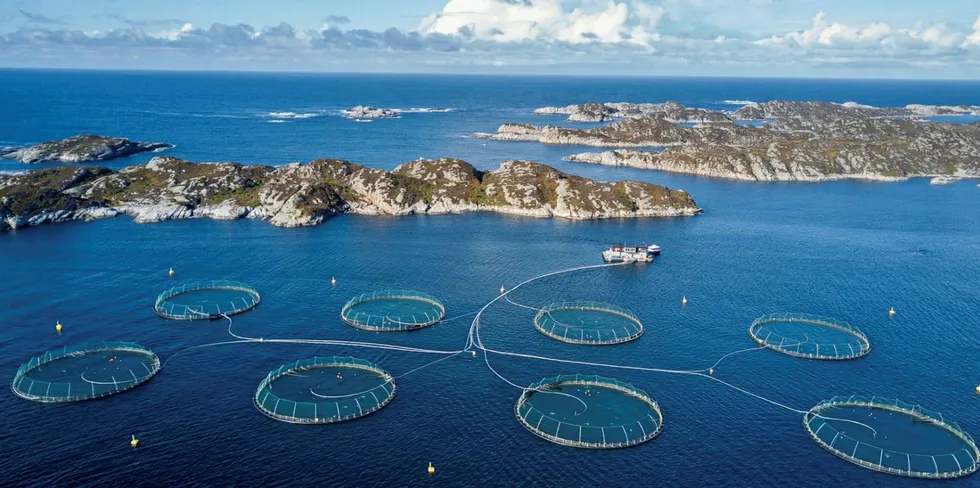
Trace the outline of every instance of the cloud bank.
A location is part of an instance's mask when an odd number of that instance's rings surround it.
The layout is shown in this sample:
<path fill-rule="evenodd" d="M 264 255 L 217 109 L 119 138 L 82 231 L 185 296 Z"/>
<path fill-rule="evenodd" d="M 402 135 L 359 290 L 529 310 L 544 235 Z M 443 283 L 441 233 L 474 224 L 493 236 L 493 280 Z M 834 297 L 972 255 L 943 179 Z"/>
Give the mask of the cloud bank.
<path fill-rule="evenodd" d="M 762 74 L 796 75 L 830 67 L 836 73 L 876 68 L 882 72 L 912 72 L 925 66 L 954 78 L 980 74 L 980 16 L 973 25 L 958 28 L 943 23 L 894 26 L 881 22 L 857 26 L 830 20 L 824 12 L 817 12 L 806 29 L 758 36 L 707 34 L 711 29 L 676 30 L 663 28 L 678 23 L 664 6 L 647 0 L 578 1 L 572 6 L 559 0 L 449 0 L 441 11 L 426 16 L 413 28 L 405 31 L 394 28 L 381 31 L 339 27 L 350 22 L 345 16 L 327 16 L 320 29 L 298 29 L 285 23 L 261 28 L 245 24 L 198 26 L 172 19 L 164 21 L 136 21 L 114 16 L 128 27 L 94 31 L 75 30 L 41 15 L 22 12 L 28 21 L 18 30 L 0 35 L 0 64 L 54 65 L 74 59 L 91 60 L 137 67 L 168 66 L 314 70 L 325 69 L 370 70 L 371 63 L 386 68 L 425 71 L 435 67 L 476 67 L 529 66 L 559 72 L 569 66 L 617 66 L 630 72 L 651 74 L 718 73 L 720 69 L 743 75 L 768 70 Z"/>

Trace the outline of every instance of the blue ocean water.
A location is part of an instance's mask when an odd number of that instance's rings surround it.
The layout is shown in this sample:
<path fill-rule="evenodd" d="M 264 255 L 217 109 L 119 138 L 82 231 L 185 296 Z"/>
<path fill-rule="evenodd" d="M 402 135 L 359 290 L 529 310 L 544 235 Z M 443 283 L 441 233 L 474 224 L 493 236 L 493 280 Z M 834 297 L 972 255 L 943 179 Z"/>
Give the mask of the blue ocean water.
<path fill-rule="evenodd" d="M 518 385 L 558 374 L 600 374 L 631 383 L 654 396 L 665 416 L 661 435 L 635 448 L 607 451 L 580 450 L 551 444 L 524 430 L 513 414 L 519 391 L 491 374 L 481 359 L 463 354 L 397 379 L 398 394 L 389 406 L 363 419 L 330 426 L 290 425 L 266 418 L 251 403 L 259 379 L 282 364 L 313 356 L 352 355 L 380 364 L 396 377 L 437 359 L 437 355 L 347 347 L 267 342 L 217 345 L 176 353 L 192 346 L 229 341 L 227 321 L 170 322 L 152 314 L 154 296 L 183 279 L 234 279 L 252 284 L 263 294 L 261 306 L 233 318 L 234 333 L 254 337 L 358 340 L 453 351 L 465 346 L 470 322 L 464 317 L 409 333 L 371 333 L 344 325 L 338 315 L 343 304 L 355 294 L 386 288 L 418 289 L 442 299 L 450 319 L 475 311 L 507 287 L 542 273 L 600 262 L 599 252 L 612 241 L 657 242 L 665 253 L 652 265 L 596 269 L 542 279 L 512 293 L 513 300 L 537 307 L 561 299 L 590 299 L 622 305 L 644 320 L 645 334 L 634 342 L 608 347 L 575 346 L 553 340 L 533 329 L 531 311 L 497 301 L 483 316 L 482 342 L 493 349 L 584 361 L 684 370 L 706 368 L 728 353 L 754 346 L 746 331 L 753 318 L 772 312 L 799 311 L 836 317 L 864 329 L 873 344 L 869 356 L 849 362 L 807 361 L 764 350 L 731 356 L 715 368 L 716 378 L 802 411 L 833 395 L 874 394 L 922 404 L 980 436 L 979 362 L 980 352 L 980 191 L 971 181 L 936 187 L 921 179 L 900 183 L 746 183 L 563 162 L 560 157 L 588 149 L 486 141 L 463 137 L 511 121 L 560 123 L 562 119 L 530 115 L 536 106 L 592 101 L 676 101 L 693 106 L 737 108 L 724 100 L 813 99 L 884 106 L 980 104 L 980 82 L 697 79 L 642 79 L 0 71 L 0 145 L 19 145 L 89 132 L 177 144 L 168 154 L 193 160 L 275 164 L 334 156 L 386 169 L 419 157 L 457 156 L 486 169 L 513 158 L 538 160 L 567 172 L 603 180 L 636 179 L 688 190 L 706 212 L 695 218 L 575 222 L 480 214 L 399 217 L 342 216 L 312 229 L 281 229 L 256 221 L 220 222 L 201 220 L 139 225 L 124 217 L 97 222 L 52 225 L 0 234 L 0 368 L 11 380 L 18 365 L 46 350 L 98 339 L 136 341 L 171 360 L 157 377 L 137 389 L 97 401 L 51 407 L 0 394 L 0 478 L 5 486 L 296 486 L 717 486 L 721 487 L 916 486 L 925 483 L 872 472 L 836 458 L 809 440 L 800 414 L 763 402 L 708 379 L 490 355 L 492 367 Z M 401 119 L 356 123 L 335 114 L 358 103 L 394 108 L 452 108 L 447 113 L 407 113 Z M 956 487 L 977 486 L 976 476 L 944 483 Z M 304 118 L 274 118 L 273 111 L 317 115 Z M 116 168 L 150 158 L 146 155 L 110 164 Z M 129 448 L 131 433 L 141 438 L 140 449 Z M 25 169 L 6 160 L 0 170 Z M 66 328 L 56 336 L 55 320 Z"/>

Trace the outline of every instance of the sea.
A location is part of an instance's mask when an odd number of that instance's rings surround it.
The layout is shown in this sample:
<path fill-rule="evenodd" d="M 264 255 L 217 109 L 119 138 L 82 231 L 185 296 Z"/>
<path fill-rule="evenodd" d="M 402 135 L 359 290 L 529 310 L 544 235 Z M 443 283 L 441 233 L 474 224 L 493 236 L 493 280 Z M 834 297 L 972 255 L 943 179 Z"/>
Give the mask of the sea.
<path fill-rule="evenodd" d="M 139 342 L 168 362 L 156 378 L 130 391 L 98 400 L 59 405 L 39 404 L 0 392 L 0 485 L 7 487 L 158 486 L 747 487 L 915 487 L 933 483 L 874 472 L 837 458 L 810 440 L 801 412 L 833 396 L 874 395 L 922 405 L 980 436 L 980 189 L 973 180 L 932 187 L 926 178 L 899 182 L 758 183 L 733 181 L 561 161 L 563 156 L 592 149 L 467 138 L 507 122 L 569 124 L 560 117 L 532 115 L 533 108 L 591 101 L 678 102 L 695 107 L 734 110 L 742 103 L 780 99 L 852 102 L 876 106 L 980 104 L 980 82 L 853 80 L 124 72 L 2 70 L 0 74 L 0 146 L 16 146 L 90 133 L 172 143 L 173 150 L 104 163 L 116 169 L 165 154 L 198 162 L 223 161 L 269 165 L 336 157 L 385 170 L 418 158 L 456 157 L 488 171 L 511 159 L 535 160 L 571 174 L 607 181 L 640 180 L 688 191 L 705 212 L 693 218 L 575 221 L 477 213 L 437 216 L 339 216 L 313 228 L 282 229 L 260 221 L 188 220 L 136 225 L 129 217 L 51 225 L 0 233 L 0 376 L 12 381 L 18 367 L 43 351 L 102 340 Z M 498 299 L 481 314 L 481 341 L 488 348 L 550 359 L 463 353 L 433 364 L 446 355 L 339 345 L 263 341 L 229 344 L 229 321 L 169 321 L 153 314 L 155 296 L 184 280 L 229 279 L 251 284 L 263 295 L 259 307 L 231 318 L 235 334 L 274 339 L 325 339 L 393 344 L 427 350 L 458 351 L 467 345 L 473 314 L 507 289 L 537 275 L 601 263 L 600 251 L 616 242 L 657 243 L 664 253 L 651 264 L 581 270 L 538 279 L 513 291 L 507 298 L 531 307 L 572 299 L 603 301 L 627 308 L 642 320 L 646 331 L 637 341 L 611 346 L 568 345 L 541 334 L 532 326 L 533 311 Z M 556 445 L 528 432 L 514 416 L 520 387 L 557 374 L 601 375 L 631 384 L 657 400 L 665 418 L 662 432 L 649 442 L 625 449 L 591 450 Z M 375 362 L 397 377 L 397 395 L 388 406 L 364 418 L 330 425 L 295 425 L 270 419 L 253 406 L 254 390 L 269 371 L 298 360 L 337 354 Z M 845 321 L 868 334 L 870 354 L 851 361 L 810 361 L 763 349 L 722 356 L 754 347 L 747 328 L 760 315 L 795 312 L 817 314 Z M 357 294 L 391 288 L 423 291 L 444 302 L 448 321 L 418 331 L 378 333 L 351 328 L 338 317 L 343 304 Z M 403 109 L 402 118 L 362 123 L 340 117 L 340 110 L 357 105 Z M 714 378 L 622 368 L 612 365 L 683 371 L 714 367 Z M 980 475 L 938 483 L 955 488 L 980 486 Z M 22 171 L 26 166 L 4 159 L 0 171 Z"/>

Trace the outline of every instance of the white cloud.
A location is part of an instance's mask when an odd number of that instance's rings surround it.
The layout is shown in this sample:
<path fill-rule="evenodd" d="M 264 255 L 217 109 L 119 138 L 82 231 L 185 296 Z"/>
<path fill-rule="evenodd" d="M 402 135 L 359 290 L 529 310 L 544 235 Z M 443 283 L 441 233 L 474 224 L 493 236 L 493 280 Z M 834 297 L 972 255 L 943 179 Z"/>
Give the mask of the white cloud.
<path fill-rule="evenodd" d="M 878 48 L 881 54 L 892 54 L 911 49 L 940 51 L 954 48 L 964 43 L 964 34 L 950 30 L 945 23 L 937 23 L 925 28 L 918 24 L 910 29 L 896 29 L 884 23 L 873 23 L 864 27 L 857 27 L 836 22 L 827 23 L 824 12 L 820 11 L 814 17 L 810 28 L 755 41 L 760 45 L 796 46 L 807 48 L 828 48 L 853 49 L 860 47 L 871 49 Z"/>
<path fill-rule="evenodd" d="M 525 41 L 562 42 L 572 44 L 598 43 L 613 44 L 626 42 L 645 45 L 656 39 L 656 27 L 663 15 L 663 9 L 648 4 L 641 0 L 623 1 L 611 0 L 598 9 L 576 8 L 569 10 L 565 8 L 560 0 L 450 0 L 441 11 L 426 17 L 417 28 L 420 33 L 470 37 L 498 42 L 518 42 Z"/>
<path fill-rule="evenodd" d="M 873 73 L 879 75 L 901 72 L 919 74 L 925 66 L 932 77 L 943 73 L 980 74 L 980 17 L 971 29 L 937 23 L 898 27 L 879 22 L 859 25 L 831 21 L 820 11 L 806 29 L 776 34 L 765 38 L 710 28 L 674 29 L 679 22 L 670 2 L 691 2 L 682 0 L 592 0 L 576 0 L 574 9 L 559 0 L 448 0 L 444 9 L 426 18 L 415 31 L 348 29 L 326 24 L 319 29 L 299 30 L 288 24 L 263 27 L 215 23 L 209 26 L 145 23 L 124 28 L 84 32 L 64 27 L 25 25 L 18 30 L 0 34 L 0 65 L 35 65 L 43 60 L 50 66 L 65 66 L 70 61 L 103 68 L 115 59 L 182 58 L 206 66 L 227 61 L 255 69 L 271 65 L 304 70 L 352 59 L 375 70 L 392 69 L 391 59 L 403 66 L 485 66 L 516 70 L 531 66 L 560 72 L 563 66 L 591 66 L 604 71 L 603 66 L 617 66 L 628 72 L 664 73 L 673 68 L 691 73 L 792 74 L 818 69 Z M 694 26 L 698 19 L 685 22 Z"/>
<path fill-rule="evenodd" d="M 965 39 L 963 47 L 973 46 L 980 45 L 980 16 L 979 16 L 973 26 L 973 32 L 969 35 Z"/>

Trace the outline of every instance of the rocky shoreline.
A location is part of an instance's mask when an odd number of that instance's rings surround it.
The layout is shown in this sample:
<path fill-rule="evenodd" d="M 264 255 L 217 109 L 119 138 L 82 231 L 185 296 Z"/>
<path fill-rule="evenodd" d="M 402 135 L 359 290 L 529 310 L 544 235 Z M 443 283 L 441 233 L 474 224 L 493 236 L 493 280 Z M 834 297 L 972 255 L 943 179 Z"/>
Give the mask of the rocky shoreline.
<path fill-rule="evenodd" d="M 225 220 L 256 218 L 284 228 L 318 225 L 332 216 L 345 213 L 376 215 L 442 214 L 481 211 L 537 217 L 555 217 L 576 220 L 590 219 L 693 216 L 702 212 L 687 192 L 635 181 L 605 183 L 565 174 L 547 166 L 527 161 L 507 161 L 494 171 L 483 172 L 458 159 L 420 160 L 405 163 L 391 171 L 374 169 L 341 160 L 323 159 L 304 164 L 296 163 L 278 167 L 241 165 L 236 163 L 193 163 L 170 157 L 158 157 L 145 164 L 132 166 L 116 171 L 99 167 L 42 169 L 0 177 L 0 231 L 57 222 L 100 219 L 125 214 L 142 223 L 188 218 L 208 218 Z"/>
<path fill-rule="evenodd" d="M 729 179 L 764 181 L 822 181 L 846 179 L 898 181 L 914 177 L 935 177 L 980 178 L 980 123 L 960 124 L 931 122 L 917 117 L 924 113 L 969 113 L 978 107 L 935 107 L 917 106 L 889 109 L 823 102 L 775 102 L 748 104 L 731 113 L 721 113 L 691 127 L 682 127 L 675 121 L 690 110 L 676 104 L 666 113 L 662 108 L 670 104 L 630 104 L 619 113 L 642 112 L 604 126 L 585 129 L 519 124 L 502 124 L 495 133 L 475 133 L 473 137 L 507 141 L 527 141 L 549 144 L 618 148 L 609 152 L 575 154 L 564 158 L 569 161 L 657 170 Z M 565 107 L 560 109 L 546 108 L 549 113 L 565 113 L 580 109 Z M 744 120 L 766 120 L 765 124 L 757 126 L 736 123 Z M 635 150 L 642 147 L 657 147 L 663 150 Z M 611 110 L 610 104 L 598 104 Z"/>
<path fill-rule="evenodd" d="M 113 138 L 102 136 L 83 134 L 58 141 L 50 141 L 27 147 L 7 148 L 0 149 L 0 158 L 13 159 L 26 164 L 33 164 L 45 162 L 64 162 L 68 163 L 101 162 L 126 157 L 145 152 L 157 152 L 174 147 L 165 143 L 135 142 L 125 138 Z"/>

